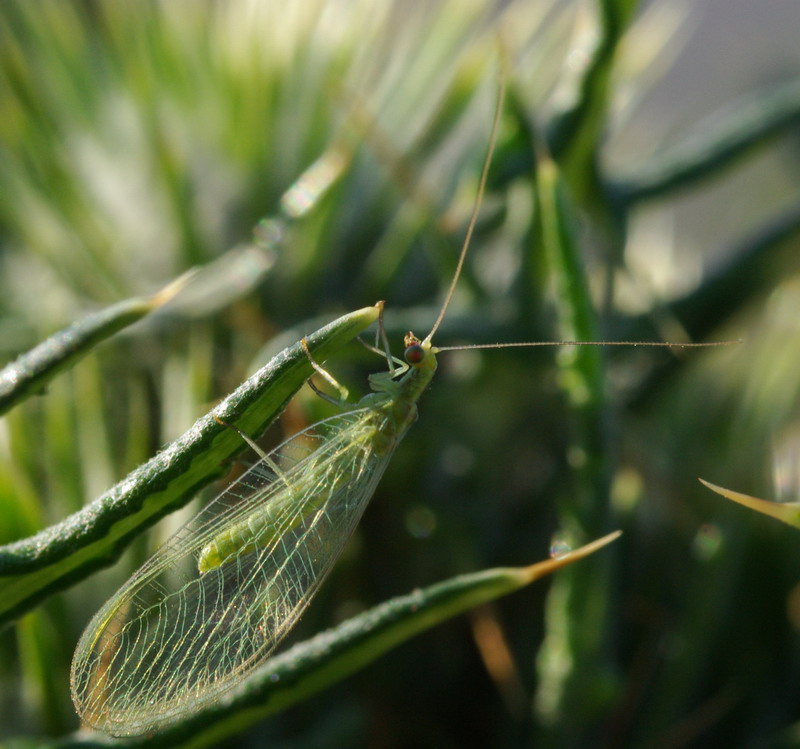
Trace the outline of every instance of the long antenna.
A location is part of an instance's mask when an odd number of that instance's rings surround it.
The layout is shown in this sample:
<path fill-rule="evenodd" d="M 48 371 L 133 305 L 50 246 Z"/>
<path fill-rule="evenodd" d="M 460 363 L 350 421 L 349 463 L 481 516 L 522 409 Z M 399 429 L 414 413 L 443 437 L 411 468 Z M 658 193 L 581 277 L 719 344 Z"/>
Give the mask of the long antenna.
<path fill-rule="evenodd" d="M 498 75 L 498 84 L 493 122 L 476 196 L 455 271 L 437 319 L 423 342 L 429 344 L 442 322 L 455 291 L 461 273 L 474 231 L 488 178 L 488 174 L 496 143 L 502 113 L 506 87 L 504 69 L 501 69 Z M 639 341 L 545 341 L 481 344 L 446 347 L 435 347 L 437 352 L 460 350 L 553 346 L 610 346 L 688 348 L 699 348 L 720 346 L 741 343 L 742 339 L 708 342 L 661 342 Z"/>
<path fill-rule="evenodd" d="M 617 341 L 547 341 L 517 342 L 486 344 L 472 344 L 460 346 L 444 347 L 436 347 L 436 352 L 477 349 L 490 349 L 520 347 L 560 346 L 614 346 L 647 347 L 687 348 L 714 347 L 742 343 L 743 339 L 733 339 L 735 340 L 704 342 Z"/>
<path fill-rule="evenodd" d="M 499 74 L 498 87 L 495 106 L 495 112 L 487 150 L 483 165 L 477 193 L 454 275 L 439 314 L 431 330 L 424 340 L 425 343 L 429 343 L 442 321 L 453 296 L 459 279 L 474 230 L 488 177 L 489 170 L 497 138 L 505 93 L 505 76 L 501 70 Z"/>

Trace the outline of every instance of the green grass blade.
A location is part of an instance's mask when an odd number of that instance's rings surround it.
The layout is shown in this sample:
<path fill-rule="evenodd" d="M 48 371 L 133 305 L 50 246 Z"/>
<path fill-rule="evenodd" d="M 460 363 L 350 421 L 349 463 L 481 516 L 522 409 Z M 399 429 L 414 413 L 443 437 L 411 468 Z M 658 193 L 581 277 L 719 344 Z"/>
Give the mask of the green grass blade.
<path fill-rule="evenodd" d="M 729 104 L 703 124 L 697 131 L 675 146 L 670 148 L 631 174 L 618 180 L 613 188 L 623 203 L 631 205 L 637 202 L 662 196 L 717 173 L 754 149 L 767 143 L 770 139 L 792 127 L 796 127 L 800 116 L 800 79 L 795 79 L 768 89 L 758 90 Z"/>
<path fill-rule="evenodd" d="M 214 705 L 162 733 L 129 740 L 114 740 L 114 746 L 141 747 L 200 747 L 213 746 L 271 715 L 299 702 L 354 673 L 413 636 L 469 609 L 521 589 L 540 578 L 585 557 L 614 540 L 621 534 L 617 531 L 562 556 L 521 568 L 497 568 L 459 576 L 386 602 L 273 658 L 247 682 Z M 57 742 L 48 745 L 74 749 L 107 746 L 111 740 L 96 733 L 97 741 L 86 738 Z"/>
<path fill-rule="evenodd" d="M 597 4 L 601 24 L 594 48 L 589 52 L 590 60 L 575 83 L 572 99 L 553 120 L 548 130 L 548 145 L 554 157 L 561 165 L 577 199 L 582 200 L 593 191 L 596 172 L 595 159 L 599 143 L 606 126 L 606 117 L 611 89 L 610 84 L 616 51 L 638 4 L 637 0 L 601 0 Z"/>
<path fill-rule="evenodd" d="M 575 231 L 576 217 L 561 173 L 557 165 L 546 156 L 539 160 L 536 176 L 539 213 L 539 237 L 553 282 L 559 323 L 558 337 L 568 340 L 588 341 L 597 339 L 597 326 L 584 265 Z M 602 398 L 602 372 L 600 362 L 601 350 L 596 347 L 573 347 L 561 362 L 565 372 L 564 388 L 574 406 L 581 407 L 589 403 L 598 404 Z"/>
<path fill-rule="evenodd" d="M 537 696 L 537 706 L 544 725 L 553 727 L 545 730 L 544 737 L 554 745 L 568 745 L 564 731 L 570 728 L 551 718 L 555 715 L 581 715 L 581 720 L 595 720 L 609 705 L 597 701 L 594 692 L 597 678 L 607 677 L 614 671 L 605 642 L 612 617 L 605 594 L 611 579 L 609 565 L 601 564 L 571 569 L 556 580 L 548 596 L 546 614 L 548 632 L 538 658 L 540 684 Z M 559 529 L 573 538 L 590 538 L 607 526 L 609 514 L 608 500 L 611 470 L 605 408 L 605 377 L 601 348 L 592 346 L 566 348 L 559 353 L 560 386 L 570 404 L 569 453 L 577 458 L 558 498 Z M 556 164 L 546 157 L 540 157 L 536 174 L 539 238 L 553 288 L 558 326 L 558 337 L 567 340 L 598 340 L 597 324 L 576 232 L 576 216 L 561 172 Z M 584 626 L 586 621 L 593 621 L 591 629 Z"/>
<path fill-rule="evenodd" d="M 41 392 L 50 380 L 60 372 L 72 366 L 101 342 L 123 329 L 138 321 L 170 300 L 184 284 L 185 274 L 153 296 L 125 300 L 86 317 L 56 333 L 5 367 L 0 372 L 0 416 L 32 394 Z"/>
<path fill-rule="evenodd" d="M 224 462 L 244 447 L 241 438 L 215 420 L 214 415 L 250 434 L 259 434 L 283 409 L 288 401 L 312 373 L 311 365 L 298 342 L 275 357 L 208 414 L 198 420 L 189 431 L 90 505 L 37 535 L 0 548 L 0 622 L 12 619 L 52 592 L 74 584 L 98 568 L 112 562 L 132 539 L 162 516 L 186 503 L 200 489 L 224 471 Z M 317 361 L 322 362 L 333 352 L 351 340 L 377 319 L 378 307 L 368 307 L 346 315 L 307 337 L 309 346 Z"/>

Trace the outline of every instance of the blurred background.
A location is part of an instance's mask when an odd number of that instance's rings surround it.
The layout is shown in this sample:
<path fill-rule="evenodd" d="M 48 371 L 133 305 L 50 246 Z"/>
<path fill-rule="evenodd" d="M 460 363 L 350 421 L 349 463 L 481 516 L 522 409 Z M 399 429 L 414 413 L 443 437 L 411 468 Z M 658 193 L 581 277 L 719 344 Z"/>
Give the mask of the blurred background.
<path fill-rule="evenodd" d="M 344 557 L 292 636 L 296 642 L 388 598 L 460 573 L 545 559 L 553 542 L 577 545 L 618 527 L 626 533 L 615 545 L 525 592 L 425 633 L 344 682 L 250 730 L 236 746 L 605 747 L 800 746 L 800 559 L 795 530 L 709 494 L 696 477 L 771 499 L 798 500 L 800 324 L 800 45 L 800 8 L 794 0 L 667 2 L 301 0 L 296 1 L 3 0 L 0 10 L 0 350 L 3 364 L 82 315 L 130 296 L 152 293 L 191 267 L 207 268 L 176 302 L 111 340 L 0 421 L 0 542 L 23 538 L 79 509 L 179 435 L 282 347 L 346 311 L 386 299 L 389 339 L 399 348 L 403 331 L 428 332 L 454 268 L 491 127 L 499 59 L 504 55 L 509 94 L 489 187 L 463 281 L 437 339 L 438 344 L 575 338 L 675 340 L 744 339 L 739 345 L 707 350 L 611 349 L 585 354 L 563 349 L 443 353 L 438 375 Z M 110 568 L 53 597 L 0 634 L 0 732 L 53 738 L 78 728 L 68 689 L 69 658 L 90 614 L 197 508 L 190 506 L 159 523 Z M 554 259 L 543 229 L 541 167 L 550 157 L 558 168 L 577 265 Z M 326 366 L 359 397 L 381 361 L 355 344 Z M 266 447 L 330 412 L 330 406 L 304 389 L 264 441 Z M 281 204 L 281 196 L 321 157 L 333 179 L 328 191 L 306 181 Z M 266 218 L 286 222 L 287 238 L 275 245 Z"/>

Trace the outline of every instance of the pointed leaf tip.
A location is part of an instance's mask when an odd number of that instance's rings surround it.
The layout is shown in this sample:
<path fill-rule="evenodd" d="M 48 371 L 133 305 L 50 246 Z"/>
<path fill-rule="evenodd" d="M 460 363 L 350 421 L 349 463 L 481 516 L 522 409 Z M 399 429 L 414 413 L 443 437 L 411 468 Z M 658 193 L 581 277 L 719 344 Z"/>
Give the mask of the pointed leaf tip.
<path fill-rule="evenodd" d="M 147 299 L 152 309 L 156 309 L 168 303 L 179 294 L 182 290 L 188 286 L 191 280 L 199 275 L 200 268 L 191 268 L 171 281 L 166 285 Z"/>
<path fill-rule="evenodd" d="M 555 558 L 546 560 L 521 569 L 521 573 L 525 576 L 526 582 L 531 582 L 553 572 L 558 569 L 581 559 L 591 554 L 615 540 L 622 535 L 622 530 L 617 530 L 583 546 Z"/>
<path fill-rule="evenodd" d="M 762 499 L 718 486 L 701 478 L 697 478 L 701 483 L 711 490 L 730 500 L 740 504 L 762 514 L 770 516 L 796 528 L 800 528 L 800 502 L 775 502 Z"/>

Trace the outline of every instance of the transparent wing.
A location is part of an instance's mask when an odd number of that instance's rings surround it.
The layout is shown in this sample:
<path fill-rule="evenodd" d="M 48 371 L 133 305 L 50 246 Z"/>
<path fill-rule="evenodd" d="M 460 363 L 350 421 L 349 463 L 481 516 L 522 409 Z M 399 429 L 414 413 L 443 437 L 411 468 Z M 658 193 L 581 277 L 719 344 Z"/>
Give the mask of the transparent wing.
<path fill-rule="evenodd" d="M 386 448 L 380 432 L 386 425 L 386 416 L 373 409 L 360 409 L 323 421 L 289 439 L 230 486 L 154 554 L 96 615 L 83 634 L 73 659 L 71 679 L 73 699 L 79 714 L 88 723 L 112 735 L 136 735 L 162 727 L 212 701 L 246 677 L 263 662 L 297 620 L 346 544 L 391 456 L 395 440 Z"/>

